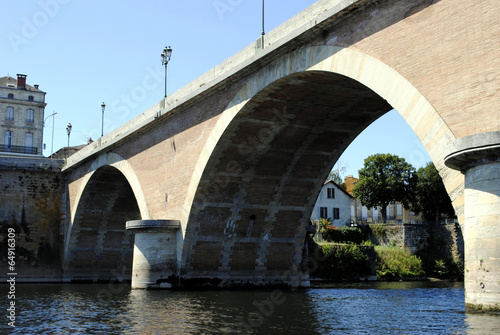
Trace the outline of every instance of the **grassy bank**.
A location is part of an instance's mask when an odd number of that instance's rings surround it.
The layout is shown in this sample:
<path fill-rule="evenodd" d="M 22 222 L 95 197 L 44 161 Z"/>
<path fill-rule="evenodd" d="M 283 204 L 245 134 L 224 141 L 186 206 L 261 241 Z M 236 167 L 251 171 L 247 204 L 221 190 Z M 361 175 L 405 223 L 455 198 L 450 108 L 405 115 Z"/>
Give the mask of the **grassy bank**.
<path fill-rule="evenodd" d="M 385 280 L 389 281 L 421 279 L 425 277 L 434 277 L 444 279 L 451 279 L 446 266 L 442 260 L 435 260 L 436 265 L 428 274 L 424 269 L 424 265 L 420 257 L 413 255 L 408 251 L 398 247 L 368 246 L 350 244 L 328 243 L 322 243 L 319 250 L 316 270 L 311 272 L 311 277 L 332 281 L 350 281 L 357 280 L 376 274 L 377 280 Z"/>
<path fill-rule="evenodd" d="M 416 278 L 426 276 L 423 267 L 422 260 L 408 251 L 397 247 L 384 247 L 378 246 L 375 247 L 377 268 L 376 272 L 378 280 L 399 280 L 407 278 Z"/>

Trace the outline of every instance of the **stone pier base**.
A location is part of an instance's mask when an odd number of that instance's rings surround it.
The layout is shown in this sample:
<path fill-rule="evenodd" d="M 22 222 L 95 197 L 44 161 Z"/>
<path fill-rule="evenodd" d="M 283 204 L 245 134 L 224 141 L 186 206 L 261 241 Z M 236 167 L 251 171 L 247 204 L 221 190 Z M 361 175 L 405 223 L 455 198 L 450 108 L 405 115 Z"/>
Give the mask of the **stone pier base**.
<path fill-rule="evenodd" d="M 464 202 L 464 215 L 465 219 L 463 232 L 465 252 L 465 271 L 464 275 L 466 307 L 469 312 L 487 312 L 500 313 L 500 132 L 493 132 L 461 138 L 454 143 L 454 152 L 446 157 L 445 164 L 450 167 L 461 170 L 465 177 Z"/>
<path fill-rule="evenodd" d="M 132 289 L 163 288 L 170 288 L 169 277 L 172 278 L 176 275 L 177 265 L 177 231 L 180 227 L 180 221 L 174 220 L 135 220 L 126 222 L 126 228 L 134 232 L 135 236 L 132 273 Z"/>

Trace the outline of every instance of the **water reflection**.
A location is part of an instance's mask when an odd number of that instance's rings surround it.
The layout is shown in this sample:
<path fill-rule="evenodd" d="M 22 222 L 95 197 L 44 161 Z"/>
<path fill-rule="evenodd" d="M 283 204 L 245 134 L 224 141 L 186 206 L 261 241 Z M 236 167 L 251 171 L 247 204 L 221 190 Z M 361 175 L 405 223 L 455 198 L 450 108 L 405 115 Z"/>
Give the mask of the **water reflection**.
<path fill-rule="evenodd" d="M 498 334 L 500 331 L 500 315 L 475 314 L 468 313 L 465 320 L 468 326 L 466 334 L 474 335 L 493 334 Z"/>
<path fill-rule="evenodd" d="M 108 285 L 18 285 L 16 295 L 16 327 L 13 333 L 5 321 L 0 325 L 0 333 L 27 334 L 211 334 L 219 333 L 332 334 L 494 334 L 500 327 L 500 316 L 465 314 L 463 285 L 454 283 L 365 283 L 324 286 L 307 290 L 289 291 L 272 290 L 260 291 L 160 291 L 132 290 L 126 285 L 112 283 Z M 0 302 L 4 307 L 8 302 L 6 294 L 2 294 Z"/>
<path fill-rule="evenodd" d="M 294 326 L 302 330 L 307 328 L 308 323 L 312 316 L 311 311 L 311 298 L 303 292 L 285 292 L 277 290 L 261 291 L 216 291 L 184 292 L 152 291 L 142 291 L 135 290 L 130 293 L 130 300 L 134 302 L 128 306 L 129 310 L 125 315 L 131 316 L 132 333 L 144 334 L 155 333 L 159 328 L 173 334 L 242 333 L 249 334 L 257 330 L 272 329 L 274 333 L 290 333 L 289 320 L 286 316 L 291 315 L 295 316 Z M 132 310 L 138 306 L 144 306 L 140 311 Z"/>

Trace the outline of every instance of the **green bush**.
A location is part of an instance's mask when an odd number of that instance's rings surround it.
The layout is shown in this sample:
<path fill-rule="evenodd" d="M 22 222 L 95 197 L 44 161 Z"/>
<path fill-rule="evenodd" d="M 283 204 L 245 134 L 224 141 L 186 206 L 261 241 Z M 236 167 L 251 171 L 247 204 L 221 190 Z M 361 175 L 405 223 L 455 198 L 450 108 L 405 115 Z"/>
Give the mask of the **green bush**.
<path fill-rule="evenodd" d="M 377 279 L 396 280 L 405 277 L 419 277 L 424 275 L 421 258 L 413 255 L 408 251 L 397 248 L 383 248 L 380 247 L 376 248 L 377 256 Z"/>
<path fill-rule="evenodd" d="M 430 275 L 434 276 L 441 279 L 463 279 L 463 263 L 460 261 L 456 261 L 449 259 L 441 259 L 435 260 L 433 271 Z"/>
<path fill-rule="evenodd" d="M 325 260 L 319 264 L 318 268 L 312 275 L 316 277 L 333 281 L 350 280 L 357 279 L 362 276 L 369 275 L 371 272 L 371 268 L 369 258 L 358 246 L 350 244 L 346 245 L 331 245 L 327 244 L 322 246 L 321 253 Z"/>
<path fill-rule="evenodd" d="M 337 243 L 346 243 L 361 244 L 364 239 L 364 234 L 361 229 L 354 227 L 349 227 L 345 226 L 338 228 L 334 226 L 330 226 L 326 232 L 326 239 L 332 242 Z"/>
<path fill-rule="evenodd" d="M 374 236 L 378 239 L 383 239 L 385 236 L 387 228 L 386 224 L 371 224 L 370 223 L 369 228 Z"/>

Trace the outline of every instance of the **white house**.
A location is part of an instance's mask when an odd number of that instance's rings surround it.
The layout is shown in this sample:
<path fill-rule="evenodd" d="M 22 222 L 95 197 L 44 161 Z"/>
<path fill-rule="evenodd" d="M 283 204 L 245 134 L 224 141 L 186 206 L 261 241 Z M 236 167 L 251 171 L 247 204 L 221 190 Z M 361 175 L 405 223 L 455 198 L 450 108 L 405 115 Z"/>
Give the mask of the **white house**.
<path fill-rule="evenodd" d="M 355 199 L 351 195 L 333 181 L 330 180 L 325 182 L 316 201 L 311 217 L 311 221 L 318 220 L 321 218 L 330 219 L 333 225 L 338 226 L 343 226 L 351 220 L 351 199 Z"/>

